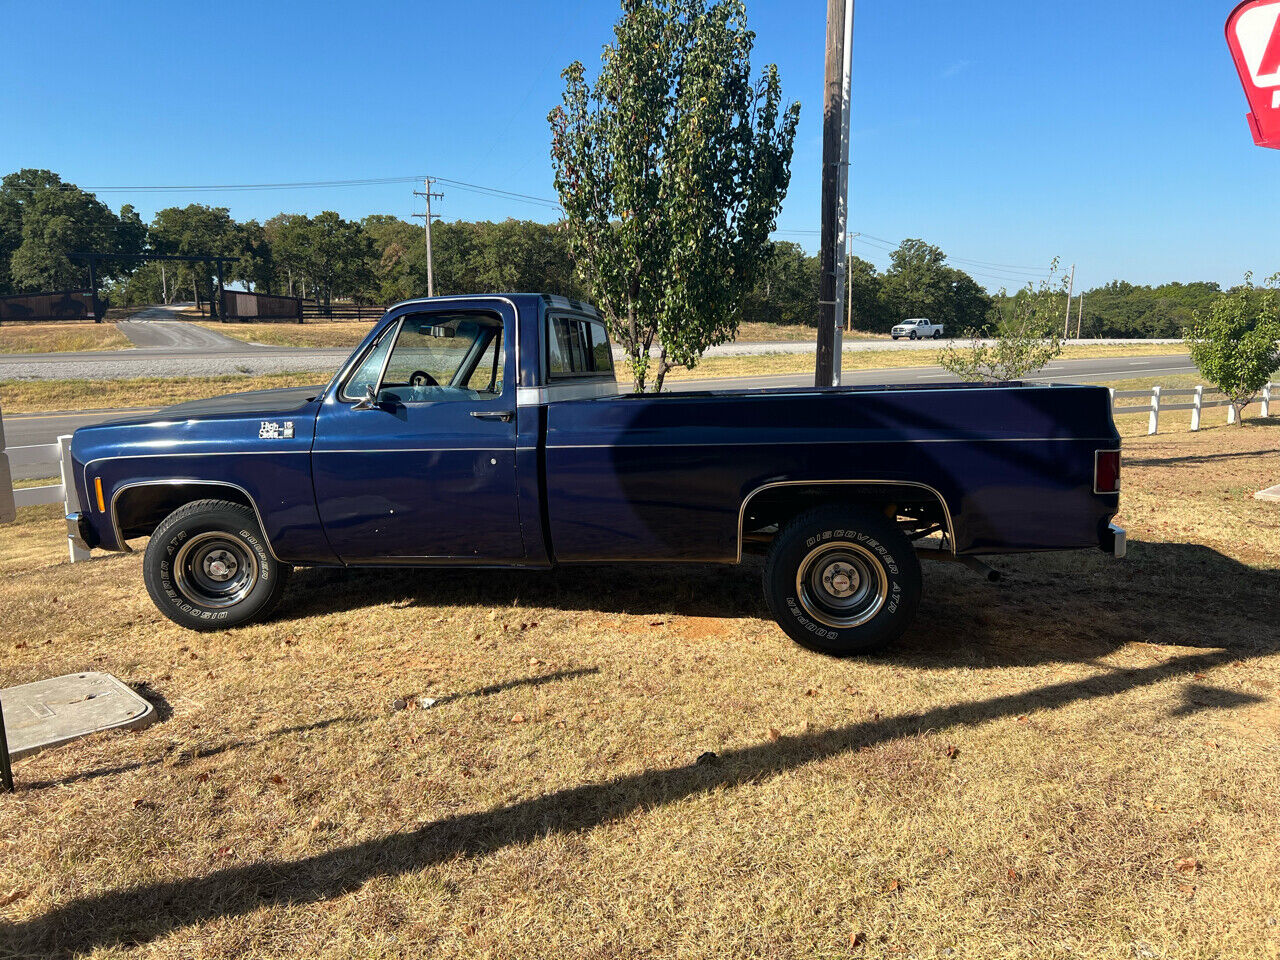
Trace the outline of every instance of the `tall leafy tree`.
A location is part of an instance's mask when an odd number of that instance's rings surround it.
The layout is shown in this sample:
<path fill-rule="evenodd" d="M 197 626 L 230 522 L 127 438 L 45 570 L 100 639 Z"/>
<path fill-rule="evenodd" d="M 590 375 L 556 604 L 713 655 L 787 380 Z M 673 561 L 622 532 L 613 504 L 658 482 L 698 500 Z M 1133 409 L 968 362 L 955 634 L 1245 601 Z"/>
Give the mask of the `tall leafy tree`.
<path fill-rule="evenodd" d="M 95 197 L 47 170 L 25 169 L 5 177 L 0 183 L 0 291 L 13 290 L 49 291 L 81 286 L 86 280 L 86 265 L 69 257 L 74 252 L 139 253 L 146 233 L 133 207 L 125 205 L 119 216 Z M 103 278 L 121 277 L 137 265 L 120 261 L 102 263 Z"/>
<path fill-rule="evenodd" d="M 1038 285 L 1029 284 L 1011 298 L 1000 292 L 1007 308 L 996 312 L 996 322 L 980 327 L 971 324 L 965 331 L 970 342 L 962 345 L 948 344 L 940 358 L 941 366 L 965 380 L 989 382 L 1017 380 L 1045 366 L 1061 353 L 1061 311 L 1068 288 L 1067 277 L 1058 275 L 1058 260 L 1054 259 L 1046 279 Z"/>
<path fill-rule="evenodd" d="M 1242 410 L 1268 382 L 1271 376 L 1280 366 L 1280 308 L 1277 304 L 1276 277 L 1270 279 L 1265 290 L 1253 287 L 1251 276 L 1247 276 L 1244 285 L 1218 296 L 1207 310 L 1197 315 L 1187 334 L 1190 355 L 1202 374 L 1226 396 L 1235 410 L 1237 425 L 1243 426 Z"/>
<path fill-rule="evenodd" d="M 622 0 L 623 14 L 602 54 L 602 68 L 593 88 L 580 61 L 564 70 L 564 103 L 549 114 L 556 185 L 565 213 L 569 240 L 583 283 L 605 315 L 614 338 L 625 347 L 636 390 L 659 389 L 672 366 L 693 366 L 707 347 L 732 338 L 759 265 L 769 252 L 768 238 L 788 185 L 799 104 L 783 107 L 778 70 L 770 64 L 753 80 L 749 61 L 754 41 L 740 0 Z M 650 350 L 658 347 L 652 381 Z"/>
<path fill-rule="evenodd" d="M 154 251 L 159 254 L 189 256 L 219 255 L 234 261 L 239 258 L 241 238 L 238 227 L 226 207 L 214 207 L 194 203 L 183 207 L 168 207 L 156 212 L 149 231 L 149 240 Z M 175 272 L 185 286 L 189 285 L 194 294 L 212 302 L 214 295 L 214 264 L 205 261 L 176 265 Z"/>
<path fill-rule="evenodd" d="M 333 211 L 324 211 L 307 223 L 304 234 L 306 263 L 310 275 L 317 286 L 317 302 L 329 306 L 335 294 L 357 295 L 367 289 L 371 280 L 370 260 L 372 249 L 369 239 L 358 223 L 345 220 Z"/>

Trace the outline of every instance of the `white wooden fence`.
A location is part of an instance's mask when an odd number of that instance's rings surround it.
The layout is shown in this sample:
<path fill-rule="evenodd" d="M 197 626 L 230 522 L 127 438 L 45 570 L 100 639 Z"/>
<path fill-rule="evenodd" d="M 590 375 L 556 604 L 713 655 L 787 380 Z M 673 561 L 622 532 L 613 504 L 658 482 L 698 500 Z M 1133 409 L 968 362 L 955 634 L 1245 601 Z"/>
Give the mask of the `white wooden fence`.
<path fill-rule="evenodd" d="M 48 504 L 63 503 L 66 515 L 80 511 L 80 505 L 71 472 L 70 435 L 60 436 L 55 443 L 13 447 L 5 447 L 3 418 L 0 414 L 0 523 L 10 523 L 16 518 L 16 508 Z M 46 467 L 48 476 L 59 476 L 59 483 L 13 490 L 11 467 Z M 68 538 L 69 557 L 73 563 L 89 559 L 89 552 L 77 546 Z"/>
<path fill-rule="evenodd" d="M 1148 413 L 1148 436 L 1158 433 L 1160 412 L 1192 411 L 1190 431 L 1200 430 L 1203 410 L 1216 407 L 1227 407 L 1227 424 L 1235 423 L 1236 412 L 1230 401 L 1219 390 L 1201 385 L 1191 388 L 1163 388 L 1158 385 L 1148 390 L 1110 391 L 1112 415 Z M 1272 390 L 1280 386 L 1275 383 L 1268 383 L 1254 402 L 1260 402 L 1260 415 L 1265 418 L 1271 415 Z M 1142 404 L 1117 406 L 1117 401 L 1131 400 L 1142 399 Z M 1165 402 L 1170 397 L 1190 397 L 1190 402 Z"/>

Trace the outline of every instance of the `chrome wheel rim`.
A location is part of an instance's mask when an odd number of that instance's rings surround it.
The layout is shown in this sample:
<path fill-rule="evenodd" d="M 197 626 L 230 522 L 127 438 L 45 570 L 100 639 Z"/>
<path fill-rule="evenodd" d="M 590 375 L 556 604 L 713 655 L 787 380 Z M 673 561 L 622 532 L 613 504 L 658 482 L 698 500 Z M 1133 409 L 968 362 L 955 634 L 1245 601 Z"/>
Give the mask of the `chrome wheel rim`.
<path fill-rule="evenodd" d="M 845 629 L 859 626 L 876 616 L 885 604 L 889 590 L 888 576 L 882 564 L 870 550 L 856 543 L 838 541 L 825 543 L 811 551 L 797 567 L 796 590 L 799 603 L 807 615 L 824 626 Z"/>
<path fill-rule="evenodd" d="M 256 556 L 241 540 L 220 532 L 207 532 L 192 536 L 182 545 L 174 559 L 173 565 L 175 586 L 181 595 L 190 602 L 204 607 L 225 608 L 240 602 L 250 593 L 258 579 L 258 564 Z"/>

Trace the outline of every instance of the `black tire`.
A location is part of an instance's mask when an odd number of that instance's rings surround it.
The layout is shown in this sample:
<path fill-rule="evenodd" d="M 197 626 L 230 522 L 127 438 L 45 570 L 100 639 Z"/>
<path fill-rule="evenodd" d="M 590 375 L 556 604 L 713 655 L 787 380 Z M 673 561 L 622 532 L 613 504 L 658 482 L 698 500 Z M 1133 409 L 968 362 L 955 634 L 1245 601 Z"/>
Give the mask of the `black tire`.
<path fill-rule="evenodd" d="M 914 331 L 910 334 L 909 339 L 913 341 L 919 339 L 918 334 Z"/>
<path fill-rule="evenodd" d="M 214 631 L 240 626 L 265 617 L 279 600 L 292 567 L 273 558 L 253 511 L 245 505 L 210 498 L 185 504 L 166 517 L 154 531 L 144 554 L 144 578 L 148 592 L 160 613 L 181 626 L 198 631 Z"/>
<path fill-rule="evenodd" d="M 936 339 L 941 339 L 943 334 L 941 330 L 935 330 L 932 335 L 933 339 L 938 340 Z"/>
<path fill-rule="evenodd" d="M 892 340 L 896 341 L 899 339 L 899 335 L 892 335 Z"/>
<path fill-rule="evenodd" d="M 764 594 L 775 620 L 794 641 L 812 650 L 834 656 L 847 656 L 878 651 L 896 640 L 913 620 L 920 601 L 922 579 L 919 561 L 909 541 L 889 519 L 871 511 L 854 507 L 824 506 L 799 515 L 781 528 L 769 551 L 763 576 Z"/>

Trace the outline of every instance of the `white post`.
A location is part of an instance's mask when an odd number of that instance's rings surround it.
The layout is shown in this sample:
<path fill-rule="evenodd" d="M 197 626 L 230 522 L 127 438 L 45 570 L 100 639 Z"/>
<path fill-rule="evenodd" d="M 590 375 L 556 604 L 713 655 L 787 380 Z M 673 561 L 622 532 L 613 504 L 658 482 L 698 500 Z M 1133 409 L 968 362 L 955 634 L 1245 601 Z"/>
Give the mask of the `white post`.
<path fill-rule="evenodd" d="M 16 507 L 13 493 L 11 473 L 8 458 L 5 449 L 2 412 L 0 412 L 0 524 L 13 522 L 16 518 Z"/>
<path fill-rule="evenodd" d="M 71 453 L 71 435 L 63 435 L 58 438 L 60 449 L 60 472 L 64 489 L 66 515 L 79 512 L 81 507 L 75 485 Z M 68 538 L 69 562 L 74 563 L 90 559 L 90 553 L 77 545 Z"/>
<path fill-rule="evenodd" d="M 1261 409 L 1260 413 L 1263 418 L 1270 418 L 1271 382 L 1264 386 L 1262 393 Z"/>
<path fill-rule="evenodd" d="M 1203 385 L 1196 385 L 1193 400 L 1193 406 L 1190 431 L 1195 432 L 1200 430 L 1200 424 L 1202 407 Z"/>
<path fill-rule="evenodd" d="M 1115 396 L 1116 392 L 1115 388 L 1108 388 L 1110 400 L 1110 410 L 1113 420 L 1115 413 L 1114 409 L 1115 403 Z"/>
<path fill-rule="evenodd" d="M 1152 388 L 1152 395 L 1150 411 L 1148 435 L 1153 435 L 1157 433 L 1158 429 L 1158 423 L 1160 399 L 1161 387 L 1157 385 Z"/>
<path fill-rule="evenodd" d="M 1232 425 L 1236 423 L 1236 410 L 1234 404 L 1229 401 L 1227 405 L 1227 424 Z"/>

